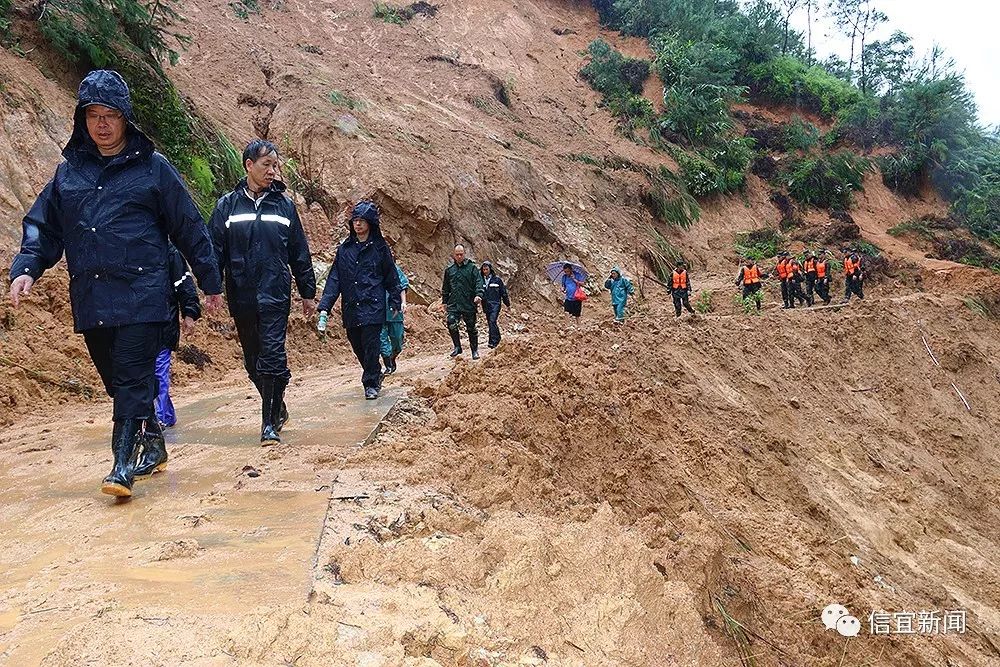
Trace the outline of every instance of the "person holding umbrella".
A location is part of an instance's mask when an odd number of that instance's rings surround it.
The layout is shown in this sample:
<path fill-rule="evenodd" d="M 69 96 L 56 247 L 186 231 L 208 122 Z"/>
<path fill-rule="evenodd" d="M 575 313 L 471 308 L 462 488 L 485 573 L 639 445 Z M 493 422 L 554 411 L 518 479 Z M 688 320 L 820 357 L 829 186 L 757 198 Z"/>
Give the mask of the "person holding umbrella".
<path fill-rule="evenodd" d="M 583 287 L 588 277 L 586 270 L 580 265 L 569 262 L 555 262 L 547 265 L 547 273 L 551 279 L 556 280 L 561 286 L 565 294 L 564 309 L 568 316 L 573 318 L 577 324 L 582 313 L 582 303 L 587 297 Z"/>

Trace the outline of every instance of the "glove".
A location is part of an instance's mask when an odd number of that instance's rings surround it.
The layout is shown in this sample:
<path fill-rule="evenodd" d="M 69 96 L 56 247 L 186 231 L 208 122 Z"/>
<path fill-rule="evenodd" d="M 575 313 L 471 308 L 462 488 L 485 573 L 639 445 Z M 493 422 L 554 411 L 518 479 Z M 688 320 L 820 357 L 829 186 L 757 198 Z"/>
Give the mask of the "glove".
<path fill-rule="evenodd" d="M 325 333 L 327 329 L 328 317 L 327 311 L 321 311 L 319 314 L 317 329 L 320 333 Z"/>

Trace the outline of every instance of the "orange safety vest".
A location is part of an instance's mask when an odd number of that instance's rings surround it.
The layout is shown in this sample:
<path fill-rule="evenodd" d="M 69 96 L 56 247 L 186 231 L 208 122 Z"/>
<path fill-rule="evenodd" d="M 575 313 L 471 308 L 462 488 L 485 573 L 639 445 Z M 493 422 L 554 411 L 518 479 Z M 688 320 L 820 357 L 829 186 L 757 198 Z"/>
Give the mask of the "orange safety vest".
<path fill-rule="evenodd" d="M 744 266 L 743 271 L 743 284 L 746 285 L 758 284 L 760 281 L 760 269 L 755 265 L 748 267 Z"/>
<path fill-rule="evenodd" d="M 780 280 L 788 277 L 788 273 L 787 260 L 783 259 L 778 261 L 776 265 L 776 271 Z"/>
<path fill-rule="evenodd" d="M 861 264 L 860 260 L 856 263 L 849 257 L 844 259 L 844 267 L 845 275 L 853 275 L 855 271 L 860 269 Z"/>
<path fill-rule="evenodd" d="M 816 272 L 818 278 L 822 278 L 826 277 L 827 271 L 827 262 L 822 261 L 816 263 Z"/>
<path fill-rule="evenodd" d="M 804 262 L 804 269 L 806 273 L 816 273 L 817 271 L 816 267 L 817 261 L 809 259 Z"/>
<path fill-rule="evenodd" d="M 799 273 L 801 268 L 797 260 L 792 260 L 786 267 L 786 278 L 792 278 L 796 277 Z"/>
<path fill-rule="evenodd" d="M 674 289 L 686 289 L 688 286 L 688 281 L 687 272 L 683 271 L 679 273 L 675 270 L 672 275 L 673 275 L 672 281 L 672 285 Z"/>

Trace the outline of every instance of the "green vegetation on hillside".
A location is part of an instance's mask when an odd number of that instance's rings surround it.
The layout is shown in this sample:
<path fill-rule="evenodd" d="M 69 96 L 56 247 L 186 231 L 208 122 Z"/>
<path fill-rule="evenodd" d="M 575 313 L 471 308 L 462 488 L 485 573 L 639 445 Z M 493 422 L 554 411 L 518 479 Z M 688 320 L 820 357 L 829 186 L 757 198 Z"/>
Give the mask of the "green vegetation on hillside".
<path fill-rule="evenodd" d="M 136 115 L 142 128 L 185 177 L 195 199 L 204 214 L 210 213 L 217 197 L 231 187 L 243 174 L 239 153 L 226 138 L 207 122 L 192 111 L 164 73 L 160 62 L 176 63 L 180 51 L 191 39 L 176 30 L 182 20 L 175 10 L 175 0 L 159 0 L 149 3 L 132 0 L 50 0 L 38 20 L 39 31 L 62 57 L 78 66 L 81 73 L 94 68 L 111 68 L 120 72 L 129 84 Z M 0 21 L 0 29 L 8 25 Z"/>
<path fill-rule="evenodd" d="M 652 66 L 665 84 L 661 109 L 633 99 L 614 110 L 630 127 L 649 127 L 649 143 L 671 153 L 679 163 L 689 190 L 700 197 L 743 187 L 736 170 L 745 175 L 754 154 L 739 145 L 730 108 L 743 100 L 792 106 L 834 122 L 834 130 L 822 138 L 802 121 L 786 130 L 785 150 L 803 152 L 780 177 L 792 176 L 791 182 L 771 181 L 805 205 L 846 207 L 865 167 L 863 160 L 848 160 L 845 151 L 887 146 L 894 150 L 876 160 L 886 185 L 907 196 L 930 184 L 952 203 L 952 214 L 977 236 L 1000 246 L 1000 137 L 979 127 L 974 102 L 961 74 L 935 50 L 926 60 L 916 60 L 910 38 L 898 30 L 885 40 L 870 40 L 871 30 L 889 20 L 868 0 L 834 0 L 829 7 L 854 47 L 849 63 L 833 58 L 818 63 L 801 34 L 789 28 L 787 5 L 765 0 L 742 3 L 731 0 L 592 0 L 604 24 L 626 34 L 647 38 L 654 55 Z M 600 58 L 611 63 L 623 58 L 602 41 Z M 596 86 L 603 93 L 628 87 L 621 78 Z M 838 147 L 842 150 L 827 155 L 827 147 Z"/>

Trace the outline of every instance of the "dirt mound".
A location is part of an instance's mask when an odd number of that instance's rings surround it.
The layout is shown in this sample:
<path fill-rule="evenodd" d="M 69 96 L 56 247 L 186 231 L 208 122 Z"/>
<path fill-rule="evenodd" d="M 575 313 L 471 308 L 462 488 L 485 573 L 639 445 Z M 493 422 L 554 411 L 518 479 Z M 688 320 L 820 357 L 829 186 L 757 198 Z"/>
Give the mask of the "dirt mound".
<path fill-rule="evenodd" d="M 1000 323 L 978 315 L 954 298 L 915 295 L 871 302 L 843 311 L 778 313 L 757 319 L 703 318 L 661 326 L 662 311 L 641 313 L 624 327 L 552 333 L 503 346 L 480 365 L 460 364 L 439 387 L 418 388 L 423 398 L 353 462 L 356 466 L 394 464 L 409 484 L 440 484 L 492 518 L 525 515 L 533 525 L 577 524 L 598 561 L 609 554 L 604 535 L 633 541 L 629 553 L 613 555 L 616 589 L 648 592 L 651 597 L 629 595 L 645 612 L 622 623 L 653 644 L 669 634 L 672 614 L 696 614 L 729 665 L 738 660 L 740 626 L 753 654 L 789 664 L 834 664 L 845 640 L 822 629 L 818 612 L 838 600 L 862 616 L 873 610 L 967 609 L 970 632 L 932 643 L 896 641 L 891 663 L 984 664 L 1000 656 L 1000 589 L 981 583 L 1000 579 L 990 557 L 1000 554 L 994 526 L 1000 513 L 986 498 L 995 496 L 991 479 L 1000 454 L 993 436 L 1000 422 L 993 405 L 1000 390 Z M 385 583 L 438 581 L 437 569 L 407 552 L 359 546 L 338 555 L 347 580 Z M 493 621 L 525 647 L 547 640 L 547 624 L 523 624 L 517 614 L 537 618 L 559 600 L 561 560 L 543 552 L 527 562 L 553 565 L 551 572 L 538 571 L 546 591 L 494 609 Z M 470 544 L 485 538 L 479 525 L 476 539 L 450 551 L 444 580 L 477 572 Z M 868 636 L 854 640 L 848 651 L 854 661 L 878 659 L 886 638 Z M 489 550 L 502 570 L 492 569 L 490 593 L 501 583 L 508 562 L 522 562 L 506 549 Z M 631 645 L 629 664 L 663 664 L 662 659 Z M 570 568 L 586 588 L 602 589 L 585 568 Z M 667 602 L 654 582 L 686 593 Z M 611 662 L 622 655 L 602 644 L 598 654 Z M 982 554 L 966 562 L 960 552 Z"/>

